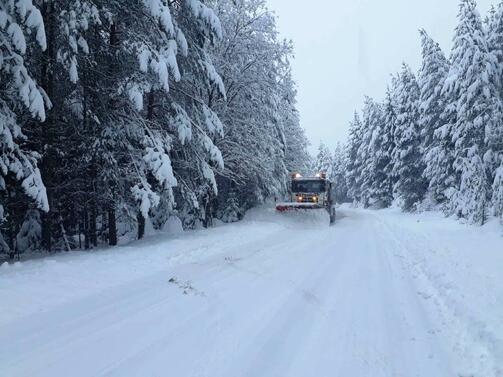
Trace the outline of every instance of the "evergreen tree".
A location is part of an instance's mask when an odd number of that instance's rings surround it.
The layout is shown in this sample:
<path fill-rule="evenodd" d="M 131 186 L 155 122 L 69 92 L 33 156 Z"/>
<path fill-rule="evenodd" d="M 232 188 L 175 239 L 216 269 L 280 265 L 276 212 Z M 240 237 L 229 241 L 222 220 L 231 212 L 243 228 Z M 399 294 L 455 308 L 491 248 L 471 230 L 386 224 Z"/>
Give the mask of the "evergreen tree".
<path fill-rule="evenodd" d="M 398 87 L 399 81 L 396 76 L 392 76 L 391 85 L 387 88 L 385 100 L 383 105 L 384 121 L 382 135 L 382 144 L 381 148 L 382 158 L 387 160 L 387 163 L 383 167 L 384 173 L 382 187 L 385 193 L 381 199 L 384 206 L 390 206 L 393 200 L 393 192 L 397 179 L 397 175 L 394 169 L 394 165 L 392 157 L 396 147 L 395 136 L 395 132 L 397 120 L 397 107 Z"/>
<path fill-rule="evenodd" d="M 356 111 L 354 117 L 350 125 L 349 138 L 347 146 L 347 161 L 348 159 L 346 177 L 349 195 L 353 200 L 355 202 L 361 202 L 361 187 L 359 186 L 359 182 L 362 168 L 361 163 L 358 157 L 359 156 L 359 152 L 362 142 L 363 127 L 360 116 Z"/>
<path fill-rule="evenodd" d="M 40 215 L 38 210 L 28 210 L 22 225 L 16 237 L 17 249 L 17 253 L 34 252 L 40 250 L 41 238 L 41 224 Z"/>
<path fill-rule="evenodd" d="M 488 125 L 485 130 L 485 139 L 487 151 L 484 157 L 484 161 L 489 170 L 489 174 L 492 181 L 492 203 L 494 207 L 494 211 L 497 216 L 502 216 L 503 200 L 503 186 L 501 173 L 503 165 L 503 120 L 497 122 L 493 122 Z M 499 2 L 496 8 L 492 8 L 488 22 L 487 32 L 488 38 L 488 44 L 492 60 L 494 66 L 490 80 L 495 84 L 500 101 L 503 100 L 503 2 Z"/>
<path fill-rule="evenodd" d="M 373 205 L 381 208 L 390 206 L 393 198 L 392 183 L 392 177 L 390 167 L 392 162 L 391 157 L 391 153 L 393 145 L 392 129 L 395 125 L 392 123 L 386 124 L 386 118 L 385 105 L 373 102 L 371 104 L 370 118 L 372 133 L 370 139 L 368 165 L 371 171 L 371 182 L 369 186 L 369 195 L 372 199 Z"/>
<path fill-rule="evenodd" d="M 230 223 L 239 221 L 241 217 L 241 211 L 236 194 L 231 192 L 228 196 L 226 204 L 222 211 L 220 218 L 226 223 Z"/>
<path fill-rule="evenodd" d="M 330 175 L 332 171 L 333 162 L 332 155 L 328 147 L 322 142 L 319 146 L 317 156 L 315 162 L 314 168 L 316 173 L 322 172 L 327 174 L 327 176 L 330 180 Z"/>
<path fill-rule="evenodd" d="M 453 198 L 453 204 L 457 209 L 457 214 L 461 217 L 467 218 L 471 223 L 483 225 L 487 218 L 487 186 L 485 166 L 480 156 L 476 146 L 473 146 L 467 153 L 466 157 L 457 162 L 463 165 L 458 168 L 462 172 L 459 190 Z"/>
<path fill-rule="evenodd" d="M 335 199 L 338 203 L 342 203 L 348 201 L 348 190 L 346 178 L 347 164 L 347 158 L 344 146 L 340 143 L 337 143 L 332 159 L 332 166 L 330 175 L 334 188 L 335 195 Z"/>
<path fill-rule="evenodd" d="M 440 125 L 444 105 L 441 91 L 449 69 L 449 64 L 439 45 L 427 34 L 425 30 L 420 30 L 422 50 L 422 64 L 418 79 L 418 83 L 420 91 L 420 113 L 419 126 L 420 124 L 423 151 L 427 153 L 430 149 L 434 141 L 434 134 Z"/>
<path fill-rule="evenodd" d="M 498 217 L 503 218 L 503 160 L 501 165 L 496 171 L 495 177 L 493 185 L 493 190 L 492 203 L 494 207 L 494 214 Z"/>
<path fill-rule="evenodd" d="M 456 109 L 456 122 L 450 126 L 450 136 L 454 145 L 454 167 L 456 171 L 455 181 L 456 185 L 451 202 L 451 211 L 478 223 L 485 215 L 489 184 L 485 169 L 480 168 L 485 147 L 485 134 L 487 129 L 498 128 L 501 121 L 501 104 L 497 94 L 495 86 L 491 79 L 494 75 L 492 61 L 481 19 L 474 0 L 462 0 L 460 7 L 459 22 L 455 32 L 454 43 L 451 59 L 452 65 L 444 87 L 450 102 L 449 106 Z M 476 193 L 472 191 L 474 187 L 485 187 Z M 466 208 L 470 209 L 468 213 Z"/>
<path fill-rule="evenodd" d="M 2 226 L 8 235 L 7 243 L 0 233 L 0 248 L 12 256 L 15 246 L 15 237 L 23 217 L 23 212 L 33 205 L 44 211 L 50 210 L 45 187 L 38 165 L 40 155 L 30 146 L 27 135 L 26 123 L 46 120 L 46 111 L 51 103 L 43 89 L 38 85 L 33 76 L 36 59 L 30 52 L 36 50 L 45 50 L 47 46 L 44 24 L 40 9 L 34 6 L 31 0 L 13 0 L 0 3 L 0 81 L 2 85 L 0 92 L 0 147 L 1 151 L 0 164 L 0 189 L 3 193 L 0 199 L 0 221 L 4 222 Z"/>
<path fill-rule="evenodd" d="M 424 169 L 421 153 L 421 142 L 419 124 L 419 99 L 420 93 L 418 84 L 414 75 L 408 66 L 404 64 L 398 77 L 397 94 L 397 106 L 396 123 L 394 135 L 396 146 L 392 155 L 394 172 L 396 173 L 397 179 L 394 188 L 396 197 L 402 202 L 402 208 L 407 211 L 413 210 L 415 207 L 424 197 L 426 189 L 426 183 L 422 176 Z"/>
<path fill-rule="evenodd" d="M 286 147 L 285 157 L 285 165 L 288 172 L 306 172 L 310 171 L 311 157 L 307 149 L 309 142 L 304 130 L 300 125 L 299 113 L 296 109 L 296 97 L 297 93 L 295 89 L 295 85 L 290 74 L 285 76 L 283 90 L 282 105 L 284 109 L 282 111 L 284 126 L 284 131 Z"/>
<path fill-rule="evenodd" d="M 371 206 L 383 206 L 381 202 L 385 193 L 385 187 L 383 191 L 383 186 L 386 182 L 384 175 L 385 173 L 384 168 L 387 164 L 383 151 L 381 150 L 383 138 L 383 125 L 384 119 L 382 106 L 369 97 L 366 97 L 362 115 L 362 123 L 363 127 L 362 142 L 358 152 L 358 159 L 360 166 L 362 166 L 359 182 L 361 193 L 361 198 L 362 204 L 366 207 Z"/>
<path fill-rule="evenodd" d="M 420 89 L 420 112 L 419 125 L 421 130 L 422 146 L 425 167 L 424 176 L 429 181 L 429 190 L 434 200 L 438 203 L 442 203 L 446 201 L 445 191 L 449 186 L 452 175 L 451 144 L 443 133 L 444 120 L 442 116 L 444 112 L 445 99 L 441 91 L 449 70 L 449 64 L 438 44 L 423 30 L 421 30 L 422 64 L 418 81 Z"/>
<path fill-rule="evenodd" d="M 278 197 L 286 192 L 287 173 L 293 171 L 304 171 L 308 162 L 307 143 L 295 106 L 296 93 L 288 61 L 292 51 L 291 43 L 279 40 L 274 16 L 266 7 L 265 1 L 260 0 L 237 2 L 230 0 L 215 1 L 215 9 L 223 24 L 224 40 L 212 49 L 212 58 L 216 65 L 221 67 L 221 74 L 227 90 L 227 101 L 220 101 L 215 104 L 215 110 L 226 126 L 224 138 L 217 143 L 222 152 L 226 164 L 218 179 L 220 194 L 219 202 L 224 206 L 228 195 L 235 191 L 241 207 L 247 209 L 259 203 L 269 196 Z"/>

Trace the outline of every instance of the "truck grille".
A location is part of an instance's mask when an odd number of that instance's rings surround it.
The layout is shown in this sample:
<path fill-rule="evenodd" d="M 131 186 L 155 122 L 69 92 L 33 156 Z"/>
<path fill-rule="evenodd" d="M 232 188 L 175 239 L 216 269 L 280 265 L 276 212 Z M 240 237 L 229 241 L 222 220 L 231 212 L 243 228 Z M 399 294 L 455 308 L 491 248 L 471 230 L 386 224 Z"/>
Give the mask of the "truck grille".
<path fill-rule="evenodd" d="M 299 195 L 295 198 L 297 199 L 296 201 L 300 203 L 318 203 L 319 201 L 319 197 L 314 195 Z M 313 199 L 316 197 L 318 200 Z M 300 197 L 302 198 L 300 201 Z"/>

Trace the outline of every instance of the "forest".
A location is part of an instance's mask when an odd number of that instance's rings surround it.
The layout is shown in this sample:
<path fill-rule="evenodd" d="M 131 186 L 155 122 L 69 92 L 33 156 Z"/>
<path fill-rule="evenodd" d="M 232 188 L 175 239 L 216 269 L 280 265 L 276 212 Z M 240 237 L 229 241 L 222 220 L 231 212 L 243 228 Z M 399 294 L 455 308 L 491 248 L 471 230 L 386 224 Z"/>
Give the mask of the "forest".
<path fill-rule="evenodd" d="M 365 98 L 363 109 L 354 113 L 347 142 L 330 151 L 331 140 L 325 140 L 314 158 L 308 153 L 309 144 L 297 108 L 297 90 L 292 73 L 293 43 L 279 36 L 276 17 L 264 0 L 130 0 L 127 7 L 119 0 L 0 0 L 0 154 L 0 254 L 12 258 L 23 253 L 95 248 L 101 245 L 115 246 L 122 240 L 142 239 L 150 229 L 162 230 L 172 216 L 179 219 L 184 230 L 212 226 L 215 219 L 232 223 L 243 218 L 245 212 L 270 198 L 280 198 L 288 191 L 289 173 L 325 171 L 335 183 L 337 201 L 373 208 L 398 206 L 405 211 L 439 210 L 473 224 L 483 224 L 491 217 L 503 217 L 503 1 L 482 18 L 474 0 L 462 0 L 449 57 L 424 29 L 418 32 L 423 64 L 417 72 L 404 62 L 401 71 L 393 75 L 382 99 Z"/>
<path fill-rule="evenodd" d="M 0 254 L 12 256 L 25 252 L 67 250 L 117 244 L 121 237 L 142 239 L 147 228 L 162 229 L 169 216 L 178 216 L 185 229 L 211 226 L 215 217 L 229 222 L 239 220 L 245 211 L 265 199 L 285 192 L 288 171 L 304 169 L 308 159 L 306 138 L 296 108 L 296 90 L 291 74 L 292 44 L 278 36 L 275 18 L 262 0 L 235 1 L 231 0 L 132 0 L 126 3 L 116 0 L 1 0 L 0 5 L 0 127 L 1 142 L 0 215 L 1 219 Z"/>
<path fill-rule="evenodd" d="M 320 146 L 317 166 L 335 166 L 333 175 L 341 188 L 345 188 L 350 198 L 365 207 L 384 208 L 396 205 L 407 211 L 441 209 L 446 215 L 458 217 L 472 224 L 484 224 L 489 217 L 503 217 L 503 2 L 492 8 L 488 16 L 481 18 L 475 0 L 461 0 L 459 10 L 458 23 L 453 36 L 453 48 L 448 57 L 425 30 L 420 30 L 422 64 L 417 74 L 404 62 L 401 71 L 392 76 L 383 99 L 365 98 L 363 110 L 355 114 L 350 126 L 349 140 L 345 151 L 335 153 L 335 159 L 324 145 Z M 342 160 L 344 168 L 340 168 Z"/>

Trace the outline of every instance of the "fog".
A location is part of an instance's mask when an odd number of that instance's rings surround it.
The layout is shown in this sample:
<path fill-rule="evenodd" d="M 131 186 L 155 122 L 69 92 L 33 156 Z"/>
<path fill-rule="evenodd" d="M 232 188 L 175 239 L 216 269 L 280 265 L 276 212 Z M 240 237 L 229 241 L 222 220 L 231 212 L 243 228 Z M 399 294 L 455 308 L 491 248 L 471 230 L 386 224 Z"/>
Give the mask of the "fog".
<path fill-rule="evenodd" d="M 421 60 L 418 28 L 425 28 L 432 37 L 437 40 L 448 56 L 457 19 L 459 0 L 320 0 L 309 2 L 286 0 L 268 0 L 269 8 L 276 11 L 280 32 L 283 37 L 293 40 L 295 47 L 295 58 L 293 62 L 293 73 L 298 85 L 298 98 L 302 124 L 312 144 L 311 150 L 315 151 L 321 139 L 333 148 L 337 141 L 346 141 L 348 125 L 355 110 L 361 109 L 364 94 L 379 99 L 383 98 L 391 74 L 399 70 L 404 61 L 415 70 L 419 69 Z M 493 1 L 479 0 L 479 10 L 484 18 Z"/>

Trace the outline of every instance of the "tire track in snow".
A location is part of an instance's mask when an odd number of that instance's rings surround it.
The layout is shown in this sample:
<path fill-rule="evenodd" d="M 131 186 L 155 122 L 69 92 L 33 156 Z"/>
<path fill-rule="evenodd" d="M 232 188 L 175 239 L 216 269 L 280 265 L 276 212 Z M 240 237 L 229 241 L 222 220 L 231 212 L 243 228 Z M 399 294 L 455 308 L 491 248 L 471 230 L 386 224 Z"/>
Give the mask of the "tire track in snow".
<path fill-rule="evenodd" d="M 423 309 L 437 325 L 438 329 L 434 335 L 447 337 L 451 348 L 457 356 L 457 367 L 460 368 L 459 376 L 482 377 L 498 377 L 503 375 L 503 371 L 496 362 L 495 353 L 498 353 L 498 348 L 494 345 L 500 343 L 490 333 L 480 334 L 481 325 L 460 312 L 456 308 L 456 299 L 449 294 L 449 289 L 444 288 L 449 285 L 438 281 L 439 277 L 432 277 L 426 268 L 426 261 L 425 250 L 435 250 L 433 243 L 426 235 L 420 236 L 416 233 L 412 234 L 408 230 L 401 228 L 399 232 L 388 223 L 377 215 L 373 215 L 382 225 L 389 235 L 399 246 L 397 252 L 403 268 L 414 279 L 410 281 L 416 288 L 418 296 L 423 298 L 423 306 L 427 306 L 429 310 Z M 418 253 L 423 256 L 418 260 Z"/>
<path fill-rule="evenodd" d="M 344 210 L 336 227 L 303 227 L 291 221 L 274 227 L 274 232 L 269 231 L 271 223 L 253 224 L 252 230 L 266 230 L 256 237 L 245 237 L 238 233 L 250 230 L 245 223 L 225 232 L 228 238 L 219 240 L 211 231 L 182 246 L 187 255 L 179 253 L 161 269 L 142 277 L 134 276 L 111 289 L 52 308 L 49 312 L 23 319 L 0 328 L 0 374 L 20 376 L 52 376 L 70 374 L 74 376 L 137 376 L 164 375 L 190 377 L 270 377 L 301 377 L 340 376 L 379 377 L 450 376 L 449 355 L 442 356 L 444 348 L 439 336 L 449 333 L 451 338 L 457 336 L 457 325 L 449 322 L 452 318 L 448 301 L 442 301 L 423 265 L 411 256 L 415 253 L 410 234 L 399 234 L 379 217 L 363 211 Z M 173 277 L 180 281 L 189 281 L 205 293 L 204 297 L 186 296 L 167 281 Z M 437 329 L 442 319 L 446 322 L 441 334 L 428 331 Z M 431 295 L 429 300 L 422 298 L 417 291 Z M 446 308 L 432 305 L 437 298 Z"/>
<path fill-rule="evenodd" d="M 275 311 L 267 313 L 265 320 L 252 336 L 247 346 L 240 350 L 243 354 L 249 354 L 248 366 L 239 365 L 236 370 L 225 375 L 256 376 L 259 370 L 261 376 L 292 376 L 295 371 L 291 368 L 292 362 L 302 354 L 304 350 L 303 346 L 312 331 L 314 326 L 322 317 L 326 317 L 328 314 L 323 302 L 323 297 L 319 294 L 319 289 L 333 270 L 334 264 L 334 258 L 329 258 L 328 263 L 326 253 L 320 253 L 315 260 L 310 262 L 309 268 L 302 271 L 303 275 L 289 281 L 280 281 L 280 285 L 286 289 L 286 284 L 290 284 L 289 293 L 280 299 L 280 304 Z M 311 253 L 305 247 L 300 253 Z M 277 281 L 270 280 L 274 285 Z M 319 242 L 323 244 L 323 238 Z"/>
<path fill-rule="evenodd" d="M 197 286 L 204 286 L 210 292 L 206 295 L 208 299 L 206 309 L 200 312 L 197 318 L 193 318 L 193 324 L 208 322 L 213 324 L 207 328 L 201 329 L 201 333 L 212 334 L 209 338 L 204 337 L 196 347 L 199 351 L 197 358 L 192 361 L 191 370 L 198 370 L 197 375 L 204 375 L 204 370 L 211 370 L 207 365 L 223 364 L 223 358 L 222 351 L 207 341 L 223 337 L 223 346 L 227 348 L 229 353 L 235 349 L 235 342 L 226 338 L 226 334 L 222 334 L 226 328 L 224 321 L 228 321 L 228 317 L 223 319 L 219 317 L 222 308 L 232 304 L 232 299 L 222 300 L 225 292 L 219 292 L 212 289 L 215 285 L 232 287 L 234 291 L 237 287 L 230 283 L 236 279 L 236 274 L 241 275 L 245 273 L 261 280 L 263 284 L 269 285 L 276 282 L 274 277 L 267 276 L 266 272 L 258 274 L 249 271 L 222 269 L 222 263 L 228 255 L 241 261 L 257 260 L 261 262 L 285 256 L 277 253 L 285 250 L 285 243 L 290 244 L 289 253 L 293 255 L 305 251 L 308 246 L 308 242 L 300 239 L 291 239 L 286 241 L 275 237 L 273 246 L 270 239 L 255 242 L 253 247 L 229 247 L 222 249 L 218 256 L 212 256 L 198 263 L 196 268 L 201 269 L 197 275 Z M 176 330 L 174 339 L 178 339 L 178 349 L 173 349 L 173 338 L 161 337 L 151 344 L 105 369 L 105 376 L 119 376 L 125 373 L 141 376 L 142 372 L 135 366 L 149 364 L 156 365 L 169 355 L 173 358 L 182 349 L 187 349 L 191 346 L 183 343 L 183 331 Z M 264 318 L 271 310 L 277 310 L 277 303 L 268 303 L 263 306 L 270 309 L 259 310 Z M 270 244 L 266 254 L 262 254 L 266 243 Z M 282 285 L 281 294 L 287 292 Z M 188 324 L 181 328 L 187 330 Z M 170 348 L 170 353 L 166 352 L 166 348 Z M 190 275 L 183 278 L 190 278 Z"/>

